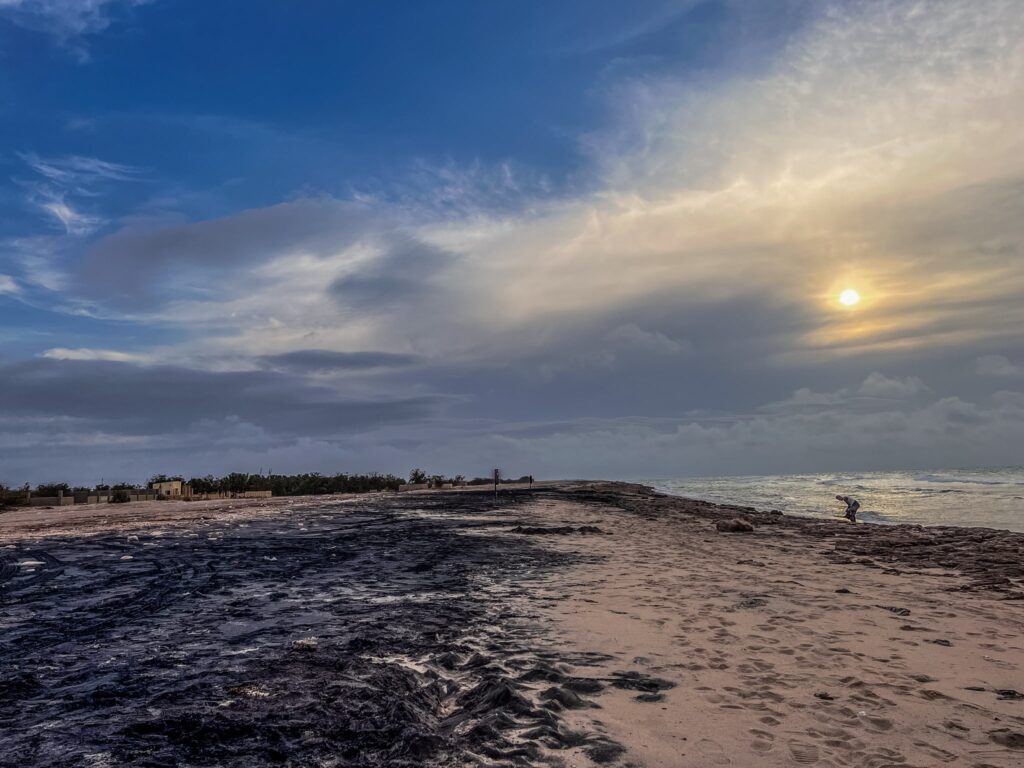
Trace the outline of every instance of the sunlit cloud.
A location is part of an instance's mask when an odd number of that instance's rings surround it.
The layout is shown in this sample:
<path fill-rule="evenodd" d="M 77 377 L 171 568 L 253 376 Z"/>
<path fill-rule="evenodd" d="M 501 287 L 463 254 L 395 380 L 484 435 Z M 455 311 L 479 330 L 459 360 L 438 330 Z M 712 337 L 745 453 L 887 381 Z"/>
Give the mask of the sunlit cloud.
<path fill-rule="evenodd" d="M 1024 224 L 1011 205 L 1024 176 L 1024 144 L 1015 126 L 1024 116 L 1024 15 L 1014 3 L 875 3 L 831 10 L 783 49 L 767 71 L 692 88 L 665 79 L 621 83 L 608 95 L 616 112 L 630 119 L 586 139 L 604 182 L 576 199 L 541 197 L 518 214 L 465 212 L 464 204 L 385 207 L 368 198 L 356 205 L 322 200 L 250 212 L 151 236 L 123 233 L 124 253 L 146 254 L 130 263 L 115 239 L 98 246 L 94 260 L 124 265 L 129 286 L 133 271 L 175 267 L 175 280 L 206 274 L 194 255 L 212 251 L 225 233 L 253 227 L 267 233 L 262 244 L 240 258 L 256 270 L 206 297 L 191 291 L 173 306 L 177 318 L 233 328 L 257 352 L 272 351 L 301 333 L 316 333 L 320 346 L 335 340 L 346 349 L 429 347 L 440 354 L 480 354 L 497 335 L 529 348 L 532 325 L 600 316 L 610 308 L 657 302 L 702 303 L 756 297 L 767 307 L 795 307 L 809 319 L 802 331 L 765 353 L 784 365 L 932 345 L 957 347 L 1010 333 L 1024 320 L 1022 260 L 1008 256 L 1024 241 Z M 442 268 L 423 255 L 404 266 L 391 265 L 390 247 L 380 247 L 382 226 L 447 255 Z M 468 175 L 437 171 L 439 195 L 456 202 L 481 183 L 479 168 Z M 366 314 L 410 276 L 417 282 L 398 310 Z M 344 286 L 360 287 L 360 297 L 371 297 L 371 282 L 381 293 L 355 317 L 354 294 L 339 302 Z M 854 312 L 843 312 L 835 297 L 854 284 L 861 297 Z M 515 174 L 498 168 L 494 188 L 515 189 Z M 342 319 L 346 330 L 327 329 L 331 318 Z"/>
<path fill-rule="evenodd" d="M 1024 405 L 1011 386 L 1021 375 L 1020 329 L 1024 323 L 1024 216 L 1024 132 L 1024 13 L 1014 0 L 828 4 L 757 69 L 724 70 L 694 81 L 669 70 L 607 77 L 599 87 L 610 120 L 578 137 L 586 165 L 570 183 L 555 184 L 545 172 L 508 161 L 417 161 L 404 177 L 353 184 L 349 197 L 306 190 L 283 201 L 191 221 L 183 214 L 120 219 L 90 204 L 94 189 L 144 179 L 141 169 L 89 157 L 22 155 L 30 200 L 64 234 L 19 242 L 6 291 L 51 289 L 95 317 L 174 332 L 157 342 L 49 341 L 42 353 L 54 378 L 109 363 L 149 387 L 148 368 L 158 360 L 184 382 L 198 381 L 222 398 L 238 382 L 281 385 L 281 396 L 370 404 L 383 391 L 410 420 L 393 428 L 360 420 L 361 436 L 283 437 L 261 419 L 262 399 L 229 424 L 211 409 L 190 411 L 192 422 L 153 438 L 154 451 L 193 445 L 198 422 L 227 425 L 236 459 L 264 451 L 298 468 L 313 456 L 333 456 L 391 467 L 421 450 L 452 461 L 469 454 L 488 463 L 519 455 L 566 474 L 614 471 L 629 456 L 636 476 L 663 467 L 782 470 L 858 461 L 897 465 L 908 450 L 930 463 L 1004 455 L 1024 434 Z M 65 258 L 55 242 L 74 242 L 76 258 Z M 440 400 L 461 408 L 437 418 Z"/>

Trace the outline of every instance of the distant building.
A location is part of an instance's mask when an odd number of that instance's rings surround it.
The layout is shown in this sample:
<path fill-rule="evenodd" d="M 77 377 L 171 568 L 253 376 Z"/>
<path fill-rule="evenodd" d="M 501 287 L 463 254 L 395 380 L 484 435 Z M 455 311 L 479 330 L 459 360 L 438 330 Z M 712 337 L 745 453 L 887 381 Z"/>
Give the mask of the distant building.
<path fill-rule="evenodd" d="M 190 487 L 178 478 L 177 480 L 168 480 L 160 482 L 153 482 L 150 487 L 162 497 L 169 498 L 178 498 L 190 496 Z"/>

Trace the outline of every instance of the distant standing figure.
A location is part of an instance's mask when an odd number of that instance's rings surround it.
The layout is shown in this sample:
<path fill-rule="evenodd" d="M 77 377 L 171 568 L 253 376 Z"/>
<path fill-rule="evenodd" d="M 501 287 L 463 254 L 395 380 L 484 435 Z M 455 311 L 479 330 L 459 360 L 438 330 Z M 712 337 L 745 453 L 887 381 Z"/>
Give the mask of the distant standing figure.
<path fill-rule="evenodd" d="M 532 475 L 529 475 L 528 478 L 529 483 L 529 487 L 532 489 L 533 484 L 534 480 Z"/>
<path fill-rule="evenodd" d="M 852 522 L 856 523 L 856 514 L 860 506 L 859 502 L 855 499 L 849 496 L 837 495 L 835 498 L 840 501 L 844 502 L 847 506 L 844 515 L 845 518 Z"/>

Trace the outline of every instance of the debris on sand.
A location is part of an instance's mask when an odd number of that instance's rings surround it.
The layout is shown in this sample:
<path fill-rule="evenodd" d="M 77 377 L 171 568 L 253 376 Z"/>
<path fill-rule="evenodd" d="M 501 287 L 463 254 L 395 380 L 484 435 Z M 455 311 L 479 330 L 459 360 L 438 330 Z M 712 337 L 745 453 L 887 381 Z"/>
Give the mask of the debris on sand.
<path fill-rule="evenodd" d="M 894 615 L 902 617 L 909 616 L 912 612 L 908 609 L 903 607 L 891 606 L 877 605 L 876 607 L 886 610 L 894 614 Z"/>
<path fill-rule="evenodd" d="M 676 687 L 674 682 L 646 675 L 639 672 L 629 671 L 627 672 L 614 672 L 610 681 L 613 686 L 620 689 L 640 691 L 650 693 L 659 692 Z"/>
<path fill-rule="evenodd" d="M 268 690 L 261 686 L 257 685 L 242 685 L 229 688 L 228 693 L 233 696 L 256 699 L 270 698 L 271 694 Z"/>
<path fill-rule="evenodd" d="M 318 639 L 317 637 L 306 637 L 293 641 L 292 646 L 295 650 L 311 652 L 317 650 L 319 646 Z"/>
<path fill-rule="evenodd" d="M 587 525 L 577 527 L 569 526 L 552 527 L 536 526 L 520 526 L 513 528 L 508 532 L 526 535 L 603 535 L 606 533 L 597 526 Z"/>

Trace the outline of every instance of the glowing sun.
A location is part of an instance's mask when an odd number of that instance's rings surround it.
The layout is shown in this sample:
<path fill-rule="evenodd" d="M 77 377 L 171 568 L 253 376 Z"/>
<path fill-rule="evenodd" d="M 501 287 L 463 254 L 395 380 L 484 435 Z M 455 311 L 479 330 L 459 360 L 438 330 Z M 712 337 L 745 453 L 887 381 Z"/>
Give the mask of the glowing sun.
<path fill-rule="evenodd" d="M 840 293 L 838 299 L 841 304 L 845 306 L 851 307 L 859 303 L 861 299 L 860 295 L 856 290 L 849 288 Z"/>

